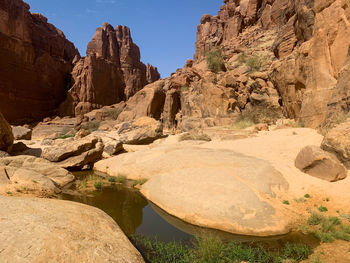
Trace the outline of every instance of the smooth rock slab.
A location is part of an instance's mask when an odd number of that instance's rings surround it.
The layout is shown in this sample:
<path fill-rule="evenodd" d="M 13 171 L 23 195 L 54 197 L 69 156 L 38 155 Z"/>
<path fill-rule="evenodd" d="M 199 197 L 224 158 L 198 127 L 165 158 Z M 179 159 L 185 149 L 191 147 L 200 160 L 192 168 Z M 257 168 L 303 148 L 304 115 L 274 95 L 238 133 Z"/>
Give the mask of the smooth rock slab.
<path fill-rule="evenodd" d="M 118 226 L 110 217 L 100 210 L 93 207 L 71 202 L 55 200 L 26 198 L 0 197 L 0 262 L 6 263 L 47 262 L 102 262 L 135 263 L 144 262 L 138 251 L 134 248 Z"/>
<path fill-rule="evenodd" d="M 141 191 L 148 199 L 169 213 L 187 222 L 200 226 L 218 229 L 236 234 L 260 236 L 268 236 L 284 234 L 289 231 L 289 218 L 284 215 L 284 208 L 281 201 L 276 199 L 277 194 L 286 192 L 289 186 L 281 173 L 276 170 L 267 162 L 253 157 L 249 157 L 229 150 L 219 150 L 202 148 L 191 146 L 186 147 L 182 146 L 165 145 L 132 153 L 124 154 L 96 163 L 95 169 L 113 176 L 123 175 L 133 179 L 142 178 L 150 179 L 147 183 L 142 186 Z"/>

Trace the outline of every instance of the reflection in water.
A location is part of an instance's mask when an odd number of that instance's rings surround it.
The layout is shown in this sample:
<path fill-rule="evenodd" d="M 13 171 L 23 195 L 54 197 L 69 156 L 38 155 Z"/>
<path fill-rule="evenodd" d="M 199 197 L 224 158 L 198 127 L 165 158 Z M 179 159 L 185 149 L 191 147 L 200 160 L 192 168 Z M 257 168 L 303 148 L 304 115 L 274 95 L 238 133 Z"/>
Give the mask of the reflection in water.
<path fill-rule="evenodd" d="M 78 202 L 99 208 L 105 212 L 113 218 L 128 237 L 135 234 L 139 234 L 148 237 L 157 238 L 158 240 L 166 242 L 171 241 L 180 241 L 189 240 L 191 236 L 170 224 L 151 208 L 146 199 L 140 194 L 138 190 L 121 185 L 116 185 L 104 188 L 100 191 L 96 191 L 85 195 L 78 195 L 62 194 L 62 199 Z"/>
<path fill-rule="evenodd" d="M 253 242 L 262 241 L 265 246 L 272 248 L 279 248 L 284 246 L 287 242 L 294 243 L 304 243 L 311 247 L 317 246 L 319 242 L 314 236 L 296 232 L 283 236 L 268 238 L 263 238 L 244 236 L 240 236 L 212 229 L 203 228 L 189 224 L 177 218 L 170 215 L 155 205 L 147 201 L 136 189 L 128 187 L 124 185 L 117 184 L 113 186 L 104 188 L 100 191 L 95 191 L 92 193 L 81 195 L 62 194 L 62 199 L 78 202 L 99 208 L 104 211 L 113 218 L 124 232 L 129 236 L 137 234 L 152 238 L 156 238 L 161 241 L 167 242 L 172 241 L 188 241 L 194 236 L 207 235 L 216 236 L 225 241 L 232 240 L 243 242 Z M 87 172 L 74 174 L 79 178 L 83 178 Z M 74 189 L 74 184 L 71 188 Z"/>
<path fill-rule="evenodd" d="M 112 187 L 105 188 L 101 191 L 94 191 L 91 195 L 77 196 L 73 196 L 65 194 L 62 195 L 63 199 L 82 203 L 102 209 L 105 212 L 113 218 L 127 235 L 131 235 L 135 233 L 137 228 L 142 224 L 143 218 L 143 208 L 149 204 L 136 190 L 126 188 L 121 185 L 116 185 Z"/>

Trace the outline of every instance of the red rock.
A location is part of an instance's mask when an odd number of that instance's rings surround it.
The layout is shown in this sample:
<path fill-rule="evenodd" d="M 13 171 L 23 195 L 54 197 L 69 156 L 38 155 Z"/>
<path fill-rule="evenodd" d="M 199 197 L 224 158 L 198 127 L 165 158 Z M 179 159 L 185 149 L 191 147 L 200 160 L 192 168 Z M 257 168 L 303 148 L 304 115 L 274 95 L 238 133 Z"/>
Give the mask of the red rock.
<path fill-rule="evenodd" d="M 31 14 L 29 11 L 29 5 L 20 0 L 0 0 L 0 77 L 1 81 L 0 86 L 0 110 L 9 122 L 20 122 L 32 120 L 39 120 L 49 115 L 53 115 L 58 106 L 65 98 L 66 87 L 69 85 L 69 74 L 72 69 L 72 61 L 75 56 L 79 54 L 77 50 L 72 43 L 67 40 L 62 32 L 47 21 L 45 17 L 39 14 Z"/>
<path fill-rule="evenodd" d="M 140 60 L 140 51 L 137 45 L 133 43 L 131 36 L 130 29 L 124 26 L 118 26 L 114 29 L 109 23 L 103 23 L 102 28 L 97 28 L 96 33 L 90 42 L 87 47 L 87 56 L 81 59 L 76 63 L 72 73 L 74 84 L 68 93 L 66 101 L 61 105 L 60 110 L 62 115 L 76 115 L 84 114 L 101 107 L 118 103 L 129 98 L 146 85 L 155 81 L 161 77 L 156 68 L 151 65 L 144 65 Z"/>

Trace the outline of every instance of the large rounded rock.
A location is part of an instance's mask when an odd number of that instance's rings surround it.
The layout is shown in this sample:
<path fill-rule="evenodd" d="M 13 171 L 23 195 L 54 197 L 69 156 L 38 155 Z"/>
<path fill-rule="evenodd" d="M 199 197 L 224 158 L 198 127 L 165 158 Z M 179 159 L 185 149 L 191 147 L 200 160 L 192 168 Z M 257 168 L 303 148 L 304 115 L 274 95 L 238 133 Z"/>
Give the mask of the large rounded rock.
<path fill-rule="evenodd" d="M 137 263 L 144 262 L 138 251 L 134 248 L 118 226 L 112 219 L 99 209 L 77 203 L 55 200 L 24 198 L 4 197 L 0 197 L 0 209 L 1 213 L 0 228 L 0 261 L 3 262 L 23 263 L 28 262 L 105 262 L 128 263 Z"/>
<path fill-rule="evenodd" d="M 31 156 L 18 156 L 14 157 L 10 157 L 0 158 L 0 190 L 5 188 L 5 191 L 10 191 L 23 188 L 29 188 L 36 190 L 52 191 L 57 192 L 63 187 L 75 179 L 73 175 L 66 170 L 56 165 L 49 162 L 49 161 Z"/>
<path fill-rule="evenodd" d="M 11 127 L 0 112 L 0 151 L 2 151 L 9 152 L 11 149 L 13 144 L 14 138 L 13 136 Z"/>
<path fill-rule="evenodd" d="M 328 181 L 333 182 L 344 179 L 347 175 L 347 171 L 346 169 L 335 156 L 329 153 L 324 151 L 316 146 L 305 146 L 300 152 L 296 158 L 295 163 L 296 167 L 303 172 L 315 177 Z"/>
<path fill-rule="evenodd" d="M 289 231 L 289 219 L 283 213 L 283 204 L 275 198 L 278 194 L 287 190 L 289 186 L 283 175 L 276 170 L 266 161 L 236 153 L 229 150 L 220 150 L 201 148 L 193 146 L 160 145 L 149 149 L 121 155 L 95 163 L 95 169 L 116 176 L 122 174 L 132 179 L 143 178 L 149 178 L 148 182 L 142 186 L 141 192 L 151 201 L 169 213 L 185 221 L 196 225 L 218 229 L 237 234 L 261 236 L 284 234 Z"/>
<path fill-rule="evenodd" d="M 329 152 L 334 153 L 341 162 L 349 169 L 350 169 L 350 119 L 347 120 L 347 121 L 341 124 L 330 130 L 324 138 L 323 142 L 322 143 L 321 148 Z"/>

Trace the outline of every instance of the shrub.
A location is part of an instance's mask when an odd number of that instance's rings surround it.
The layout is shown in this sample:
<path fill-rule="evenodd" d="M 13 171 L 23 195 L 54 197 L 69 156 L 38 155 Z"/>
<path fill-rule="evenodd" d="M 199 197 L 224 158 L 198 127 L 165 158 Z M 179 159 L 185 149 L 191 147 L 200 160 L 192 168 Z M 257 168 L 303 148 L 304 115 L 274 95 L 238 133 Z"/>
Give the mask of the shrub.
<path fill-rule="evenodd" d="M 308 258 L 308 257 L 311 253 L 310 249 L 304 244 L 297 244 L 287 243 L 285 246 L 283 254 L 283 258 L 286 259 L 291 259 L 291 258 L 297 261 L 300 261 Z"/>
<path fill-rule="evenodd" d="M 261 106 L 252 106 L 242 111 L 237 118 L 234 123 L 234 126 L 249 127 L 248 125 L 252 126 L 252 125 L 260 123 L 265 123 L 270 124 L 275 123 L 280 116 L 278 112 L 276 112 L 276 110 L 272 108 L 268 108 Z"/>
<path fill-rule="evenodd" d="M 312 213 L 307 222 L 310 225 L 319 225 L 325 218 L 324 216 L 318 213 Z"/>
<path fill-rule="evenodd" d="M 95 181 L 94 186 L 96 190 L 101 190 L 102 188 L 102 182 L 96 182 Z"/>
<path fill-rule="evenodd" d="M 283 200 L 283 204 L 288 205 L 290 204 L 288 200 Z"/>
<path fill-rule="evenodd" d="M 305 194 L 304 197 L 307 198 L 311 198 L 310 194 Z"/>
<path fill-rule="evenodd" d="M 113 176 L 112 176 L 108 178 L 108 181 L 112 183 L 115 183 L 117 180 L 117 178 Z"/>
<path fill-rule="evenodd" d="M 217 73 L 221 71 L 225 71 L 225 67 L 223 55 L 221 50 L 217 48 L 215 48 L 207 53 L 206 55 L 206 59 L 208 67 L 211 71 Z"/>
<path fill-rule="evenodd" d="M 116 178 L 116 182 L 119 183 L 125 183 L 127 179 L 127 177 L 123 175 L 118 175 Z"/>
<path fill-rule="evenodd" d="M 328 211 L 327 207 L 323 206 L 319 206 L 321 207 L 318 207 L 318 210 L 321 212 L 327 212 Z"/>
<path fill-rule="evenodd" d="M 141 185 L 145 184 L 148 180 L 144 178 L 136 180 L 133 181 L 133 186 L 140 185 Z"/>
<path fill-rule="evenodd" d="M 259 57 L 255 55 L 251 57 L 249 57 L 246 61 L 246 65 L 250 67 L 251 69 L 251 70 L 255 71 L 259 71 L 262 66 L 262 62 L 260 58 L 261 57 Z"/>

